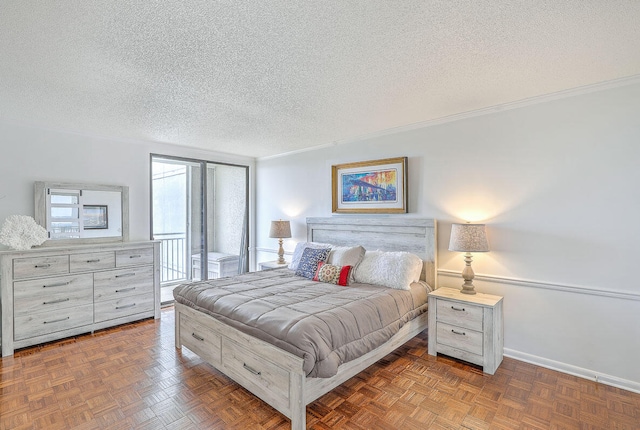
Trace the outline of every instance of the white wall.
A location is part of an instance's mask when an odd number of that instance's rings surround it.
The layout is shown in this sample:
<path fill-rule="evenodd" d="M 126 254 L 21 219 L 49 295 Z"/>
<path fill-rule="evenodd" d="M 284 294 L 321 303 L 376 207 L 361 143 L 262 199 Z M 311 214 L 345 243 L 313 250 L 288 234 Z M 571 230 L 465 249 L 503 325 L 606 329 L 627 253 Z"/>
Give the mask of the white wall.
<path fill-rule="evenodd" d="M 130 212 L 130 240 L 148 240 L 150 235 L 150 153 L 199 159 L 250 166 L 250 181 L 253 182 L 253 169 L 255 164 L 253 159 L 165 144 L 146 142 L 123 142 L 50 130 L 44 130 L 0 122 L 0 223 L 9 215 L 18 214 L 34 216 L 33 181 L 76 182 L 129 186 Z M 250 188 L 250 202 L 254 189 Z M 253 227 L 253 218 L 249 223 Z M 1 244 L 0 249 L 7 249 Z"/>
<path fill-rule="evenodd" d="M 462 254 L 447 251 L 451 222 L 478 221 L 487 223 L 491 252 L 474 256 L 477 290 L 505 296 L 505 352 L 512 356 L 640 392 L 640 369 L 635 362 L 640 355 L 640 286 L 633 277 L 638 260 L 635 251 L 640 228 L 640 83 L 536 104 L 409 131 L 387 134 L 351 143 L 281 157 L 258 160 L 256 168 L 257 249 L 259 261 L 275 259 L 276 241 L 268 238 L 269 221 L 280 218 L 292 220 L 292 239 L 285 241 L 285 249 L 290 252 L 297 241 L 305 239 L 305 216 L 331 216 L 330 165 L 390 157 L 409 156 L 409 215 L 437 218 L 438 222 L 439 285 L 457 287 L 461 284 Z"/>

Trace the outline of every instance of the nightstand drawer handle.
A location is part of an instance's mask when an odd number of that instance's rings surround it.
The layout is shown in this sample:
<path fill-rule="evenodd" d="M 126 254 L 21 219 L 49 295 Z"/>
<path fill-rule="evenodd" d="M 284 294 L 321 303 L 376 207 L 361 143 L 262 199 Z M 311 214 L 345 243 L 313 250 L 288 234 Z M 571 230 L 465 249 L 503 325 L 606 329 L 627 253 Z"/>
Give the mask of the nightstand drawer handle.
<path fill-rule="evenodd" d="M 44 321 L 43 324 L 48 324 L 60 322 L 65 321 L 70 319 L 70 317 L 65 317 L 67 318 L 63 318 L 49 321 Z"/>
<path fill-rule="evenodd" d="M 465 308 L 457 308 L 453 306 L 451 306 L 451 310 L 452 309 L 455 311 L 465 311 Z"/>
<path fill-rule="evenodd" d="M 200 336 L 195 333 L 192 333 L 192 337 L 198 340 L 199 341 L 204 341 L 204 338 Z"/>
<path fill-rule="evenodd" d="M 136 303 L 134 303 L 130 304 L 121 306 L 116 306 L 115 309 L 117 310 L 131 308 L 136 306 Z"/>
<path fill-rule="evenodd" d="M 457 335 L 461 335 L 466 336 L 466 333 L 462 332 L 459 332 L 452 329 L 451 332 Z"/>

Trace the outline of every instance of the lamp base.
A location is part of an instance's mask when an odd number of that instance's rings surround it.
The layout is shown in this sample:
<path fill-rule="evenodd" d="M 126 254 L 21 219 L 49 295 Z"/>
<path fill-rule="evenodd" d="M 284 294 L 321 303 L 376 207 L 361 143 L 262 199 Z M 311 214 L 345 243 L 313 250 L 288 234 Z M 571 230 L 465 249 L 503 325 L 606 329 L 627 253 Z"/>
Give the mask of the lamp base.
<path fill-rule="evenodd" d="M 465 294 L 472 295 L 476 294 L 472 281 L 475 275 L 471 267 L 472 257 L 468 251 L 465 255 L 465 267 L 462 272 L 462 276 L 464 280 L 464 282 L 462 286 L 461 293 Z"/>
<path fill-rule="evenodd" d="M 279 242 L 278 258 L 277 263 L 280 264 L 286 264 L 286 262 L 284 259 L 283 239 L 281 238 L 280 237 Z"/>

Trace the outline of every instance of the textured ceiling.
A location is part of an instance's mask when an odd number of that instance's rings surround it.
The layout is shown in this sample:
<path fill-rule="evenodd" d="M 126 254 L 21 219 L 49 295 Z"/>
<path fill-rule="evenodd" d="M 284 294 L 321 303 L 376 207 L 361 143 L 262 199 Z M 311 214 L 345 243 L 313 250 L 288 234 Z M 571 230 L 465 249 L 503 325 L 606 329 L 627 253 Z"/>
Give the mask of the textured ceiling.
<path fill-rule="evenodd" d="M 1 0 L 0 5 L 0 119 L 44 127 L 117 139 L 167 142 L 256 157 L 267 156 L 350 139 L 394 128 L 568 89 L 640 74 L 640 0 L 551 0 L 547 1 L 449 0 L 356 1 L 250 0 L 136 0 Z"/>

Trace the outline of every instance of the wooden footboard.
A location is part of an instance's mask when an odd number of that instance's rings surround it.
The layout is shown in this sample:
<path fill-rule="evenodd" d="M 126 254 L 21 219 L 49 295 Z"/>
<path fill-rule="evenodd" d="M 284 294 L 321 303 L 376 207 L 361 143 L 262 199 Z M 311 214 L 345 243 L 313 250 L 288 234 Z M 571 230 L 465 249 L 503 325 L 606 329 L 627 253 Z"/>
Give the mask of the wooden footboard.
<path fill-rule="evenodd" d="M 206 314 L 199 312 L 179 303 L 175 303 L 175 344 L 178 349 L 185 346 L 223 373 L 290 419 L 292 430 L 306 429 L 306 405 L 320 397 L 385 356 L 427 328 L 427 313 L 422 315 L 406 324 L 398 333 L 382 346 L 358 359 L 341 365 L 337 374 L 331 378 L 306 378 L 303 368 L 303 359 L 226 325 Z"/>

